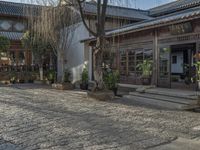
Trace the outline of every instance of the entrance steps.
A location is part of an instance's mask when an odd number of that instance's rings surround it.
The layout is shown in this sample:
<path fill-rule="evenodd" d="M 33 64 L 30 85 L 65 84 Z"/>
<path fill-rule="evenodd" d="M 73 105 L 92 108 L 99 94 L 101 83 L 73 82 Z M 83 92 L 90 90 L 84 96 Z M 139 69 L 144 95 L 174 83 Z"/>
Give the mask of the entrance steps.
<path fill-rule="evenodd" d="M 171 89 L 158 88 L 152 87 L 140 86 L 134 90 L 128 92 L 130 93 L 123 95 L 123 97 L 129 100 L 138 104 L 142 104 L 148 106 L 153 106 L 161 108 L 173 109 L 178 110 L 190 110 L 198 108 L 200 108 L 200 103 L 199 96 L 198 96 L 200 93 L 194 91 L 190 91 Z"/>

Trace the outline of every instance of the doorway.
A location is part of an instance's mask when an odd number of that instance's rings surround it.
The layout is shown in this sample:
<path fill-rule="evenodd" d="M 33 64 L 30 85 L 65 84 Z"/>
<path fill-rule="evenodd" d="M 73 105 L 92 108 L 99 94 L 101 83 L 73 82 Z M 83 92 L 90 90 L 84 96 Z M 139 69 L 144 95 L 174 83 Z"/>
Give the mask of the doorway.
<path fill-rule="evenodd" d="M 196 45 L 195 43 L 192 43 L 188 44 L 184 44 L 174 45 L 162 47 L 159 49 L 159 53 L 158 74 L 158 86 L 161 87 L 171 88 L 178 89 L 195 90 L 196 88 L 196 84 L 195 77 L 196 73 L 194 63 L 195 63 Z"/>
<path fill-rule="evenodd" d="M 195 57 L 194 57 L 196 53 L 196 46 L 195 42 L 190 44 L 172 45 L 171 48 L 171 62 L 170 66 L 171 70 L 171 88 L 184 89 L 191 90 L 195 90 L 195 79 L 196 73 L 194 64 L 195 62 Z"/>

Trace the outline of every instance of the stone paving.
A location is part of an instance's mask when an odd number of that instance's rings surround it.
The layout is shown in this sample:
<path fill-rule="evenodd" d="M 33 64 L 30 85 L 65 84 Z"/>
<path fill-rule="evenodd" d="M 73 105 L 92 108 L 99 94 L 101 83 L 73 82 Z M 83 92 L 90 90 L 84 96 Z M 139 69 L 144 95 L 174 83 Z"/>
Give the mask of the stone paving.
<path fill-rule="evenodd" d="M 110 149 L 117 150 L 128 150 L 153 149 L 157 147 L 173 141 L 179 137 L 189 139 L 198 139 L 200 136 L 200 114 L 198 113 L 176 111 L 162 110 L 131 105 L 127 105 L 120 100 L 107 102 L 96 101 L 92 99 L 88 99 L 84 92 L 74 91 L 59 91 L 50 89 L 34 88 L 30 89 L 24 88 L 4 87 L 0 87 L 0 150 L 33 150 L 37 149 L 68 150 L 77 150 L 81 149 L 88 150 Z"/>

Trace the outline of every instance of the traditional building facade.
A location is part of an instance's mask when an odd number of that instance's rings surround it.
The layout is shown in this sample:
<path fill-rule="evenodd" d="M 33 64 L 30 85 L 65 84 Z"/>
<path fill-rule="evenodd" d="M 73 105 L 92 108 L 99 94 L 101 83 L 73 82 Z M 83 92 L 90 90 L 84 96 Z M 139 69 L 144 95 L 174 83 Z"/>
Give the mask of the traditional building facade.
<path fill-rule="evenodd" d="M 79 81 L 81 79 L 80 77 L 82 73 L 83 67 L 86 63 L 89 68 L 89 76 L 91 80 L 92 78 L 92 66 L 91 61 L 92 49 L 88 50 L 84 45 L 84 44 L 79 42 L 90 37 L 92 37 L 84 26 L 82 22 L 80 22 L 77 27 L 74 33 L 72 41 L 70 45 L 66 50 L 66 68 L 70 69 L 72 72 L 72 77 L 73 82 Z M 151 19 L 153 17 L 148 16 L 148 11 L 135 9 L 121 7 L 115 6 L 111 6 L 109 5 L 107 9 L 105 30 L 109 31 L 130 24 L 145 20 Z M 84 14 L 86 18 L 87 23 L 92 30 L 96 32 L 96 13 L 97 11 L 96 2 L 85 2 L 83 5 Z"/>
<path fill-rule="evenodd" d="M 0 36 L 2 36 L 7 37 L 10 41 L 10 46 L 7 52 L 0 55 L 0 80 L 7 81 L 12 77 L 12 74 L 18 74 L 14 76 L 23 76 L 23 78 L 28 78 L 26 77 L 31 76 L 26 72 L 38 72 L 40 63 L 39 65 L 35 58 L 31 50 L 25 48 L 22 43 L 22 38 L 24 34 L 28 29 L 28 20 L 29 18 L 28 13 L 25 13 L 26 10 L 29 9 L 35 12 L 35 16 L 38 13 L 41 6 L 37 5 L 27 4 L 23 3 L 19 3 L 0 1 Z M 52 57 L 51 53 L 47 53 L 43 58 L 43 68 L 46 73 L 49 69 L 53 68 L 56 68 L 56 64 L 52 64 Z"/>
<path fill-rule="evenodd" d="M 151 84 L 161 87 L 174 88 L 181 88 L 195 90 L 196 88 L 196 82 L 189 80 L 196 76 L 194 64 L 198 61 L 199 57 L 200 47 L 200 0 L 181 0 L 170 3 L 148 10 L 148 14 L 151 19 L 149 19 L 110 31 L 106 33 L 107 39 L 110 43 L 109 49 L 113 51 L 114 55 L 114 63 L 113 68 L 120 70 L 121 78 L 121 83 L 137 84 L 141 84 L 141 77 L 142 73 L 136 66 L 147 59 L 153 61 L 153 72 L 151 82 Z M 89 38 L 81 42 L 85 42 L 85 49 L 90 51 L 95 43 L 95 39 Z M 90 62 L 92 65 L 91 56 L 90 54 Z"/>
<path fill-rule="evenodd" d="M 23 34 L 27 29 L 27 17 L 24 15 L 23 10 L 24 5 L 20 3 L 14 3 L 10 2 L 0 1 L 0 35 L 6 37 L 10 40 L 11 45 L 8 51 L 9 57 L 1 57 L 0 64 L 1 66 L 10 65 L 14 66 L 27 65 L 31 65 L 32 61 L 31 51 L 30 53 L 30 51 L 23 48 L 21 41 Z"/>

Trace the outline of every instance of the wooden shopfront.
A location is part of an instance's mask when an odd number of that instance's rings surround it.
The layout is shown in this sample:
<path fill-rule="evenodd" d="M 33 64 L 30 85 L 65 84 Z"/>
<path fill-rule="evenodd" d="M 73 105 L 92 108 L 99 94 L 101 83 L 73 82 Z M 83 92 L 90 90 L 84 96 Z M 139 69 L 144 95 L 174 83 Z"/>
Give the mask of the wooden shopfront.
<path fill-rule="evenodd" d="M 180 27 L 189 25 L 191 29 L 188 29 L 188 31 L 182 31 L 174 33 L 172 30 L 172 25 L 162 27 L 144 31 L 134 33 L 121 37 L 120 41 L 117 47 L 117 53 L 118 58 L 116 58 L 118 63 L 117 66 L 120 71 L 121 79 L 121 83 L 136 84 L 141 84 L 141 80 L 140 80 L 142 73 L 137 67 L 138 64 L 142 62 L 146 59 L 153 60 L 153 65 L 152 84 L 160 87 L 173 88 L 183 88 L 195 90 L 196 89 L 196 85 L 195 81 L 191 81 L 191 83 L 186 83 L 186 78 L 194 78 L 194 70 L 192 71 L 194 64 L 197 60 L 196 55 L 199 55 L 200 49 L 200 20 L 194 20 L 189 22 L 183 23 L 179 23 L 174 27 Z M 188 66 L 189 71 L 185 74 L 185 66 Z"/>

